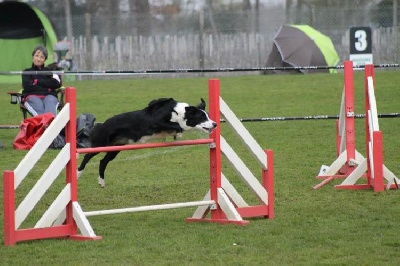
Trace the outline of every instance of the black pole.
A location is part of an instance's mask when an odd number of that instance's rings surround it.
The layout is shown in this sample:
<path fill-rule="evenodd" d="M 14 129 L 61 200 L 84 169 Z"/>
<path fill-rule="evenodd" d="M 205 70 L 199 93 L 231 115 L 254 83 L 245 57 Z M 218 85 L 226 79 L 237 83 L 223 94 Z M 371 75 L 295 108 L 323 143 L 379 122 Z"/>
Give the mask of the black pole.
<path fill-rule="evenodd" d="M 344 67 L 342 64 L 337 66 L 310 66 L 288 67 L 265 67 L 243 68 L 222 68 L 200 69 L 171 69 L 149 70 L 105 70 L 77 71 L 0 71 L 0 75 L 19 75 L 23 74 L 36 75 L 47 75 L 51 74 L 70 75 L 130 75 L 153 74 L 183 73 L 204 73 L 227 72 L 239 72 L 270 71 L 283 70 L 281 71 L 302 70 L 329 69 L 343 69 Z M 400 67 L 400 64 L 376 64 L 373 68 L 389 68 Z M 365 68 L 364 64 L 356 67 L 359 68 Z"/>
<path fill-rule="evenodd" d="M 339 119 L 339 115 L 312 115 L 310 116 L 286 117 L 272 117 L 250 118 L 240 118 L 238 119 L 242 122 L 255 122 L 274 121 L 283 121 L 314 120 L 318 120 L 335 119 Z M 385 114 L 378 114 L 378 118 L 393 118 L 400 117 L 400 113 L 389 113 Z M 355 118 L 365 118 L 365 114 L 355 114 Z M 227 122 L 223 119 L 221 119 L 221 122 Z"/>
<path fill-rule="evenodd" d="M 320 120 L 335 119 L 339 119 L 339 115 L 310 115 L 312 116 L 308 116 L 286 117 L 272 117 L 250 118 L 240 118 L 238 119 L 242 122 L 256 122 L 287 121 L 311 120 Z M 400 117 L 400 113 L 388 113 L 384 114 L 378 114 L 378 118 L 393 118 Z M 19 125 L 0 125 L 0 129 L 16 129 L 20 127 Z M 365 118 L 365 114 L 355 114 L 355 118 Z M 223 122 L 226 122 L 224 118 L 219 121 Z"/>
<path fill-rule="evenodd" d="M 0 125 L 0 129 L 16 129 L 20 128 L 20 125 Z"/>

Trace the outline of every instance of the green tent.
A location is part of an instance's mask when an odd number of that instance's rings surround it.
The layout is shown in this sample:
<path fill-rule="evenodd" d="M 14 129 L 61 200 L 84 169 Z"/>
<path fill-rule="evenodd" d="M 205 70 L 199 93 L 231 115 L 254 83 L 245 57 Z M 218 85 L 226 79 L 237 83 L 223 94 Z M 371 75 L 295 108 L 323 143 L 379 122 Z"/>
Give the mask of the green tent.
<path fill-rule="evenodd" d="M 5 2 L 0 2 L 0 51 L 2 51 L 2 58 L 0 61 L 0 72 L 15 71 L 20 71 L 31 66 L 32 60 L 32 51 L 35 46 L 41 44 L 45 45 L 48 51 L 48 58 L 46 62 L 48 64 L 53 63 L 53 45 L 58 41 L 54 30 L 48 18 L 38 9 L 25 3 L 16 1 L 7 1 Z M 0 83 L 14 83 L 21 82 L 21 77 L 18 75 L 0 75 Z"/>

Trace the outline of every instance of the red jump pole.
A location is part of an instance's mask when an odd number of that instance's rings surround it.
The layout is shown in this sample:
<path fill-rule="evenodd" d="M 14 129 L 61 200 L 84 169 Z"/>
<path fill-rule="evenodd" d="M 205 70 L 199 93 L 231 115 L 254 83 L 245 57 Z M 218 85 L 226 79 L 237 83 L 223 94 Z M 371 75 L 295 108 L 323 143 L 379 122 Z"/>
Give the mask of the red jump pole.
<path fill-rule="evenodd" d="M 274 214 L 274 155 L 273 150 L 266 150 L 267 158 L 267 163 L 268 169 L 265 178 L 265 182 L 264 179 L 264 174 L 263 177 L 263 184 L 268 193 L 268 217 L 269 219 L 273 219 L 275 215 Z"/>
<path fill-rule="evenodd" d="M 209 79 L 209 112 L 210 118 L 218 124 L 216 128 L 213 131 L 210 136 L 214 141 L 214 147 L 210 148 L 210 198 L 216 202 L 217 208 L 212 210 L 211 211 L 211 220 L 217 220 L 226 219 L 226 218 L 222 210 L 218 205 L 218 189 L 221 188 L 221 158 L 220 135 L 220 103 L 219 99 L 220 95 L 219 88 L 219 79 Z"/>
<path fill-rule="evenodd" d="M 77 153 L 85 153 L 106 152 L 115 151 L 132 150 L 141 149 L 154 148 L 158 148 L 176 146 L 194 145 L 201 144 L 209 144 L 214 142 L 214 139 L 210 138 L 206 139 L 188 140 L 165 142 L 153 143 L 133 144 L 121 146 L 110 146 L 102 147 L 88 148 L 84 148 L 76 149 Z"/>
<path fill-rule="evenodd" d="M 382 132 L 378 131 L 374 131 L 373 134 L 373 161 L 374 175 L 373 182 L 374 192 L 382 192 L 384 191 L 384 187 L 383 168 L 383 149 L 382 136 Z"/>
<path fill-rule="evenodd" d="M 351 160 L 355 159 L 355 124 L 354 117 L 355 113 L 354 106 L 354 80 L 353 61 L 345 61 L 344 66 L 345 98 L 345 117 L 346 137 L 347 167 L 345 175 L 348 176 L 355 169 L 354 164 Z"/>
<path fill-rule="evenodd" d="M 369 157 L 370 151 L 369 144 L 371 140 L 370 132 L 369 129 L 370 125 L 369 124 L 369 120 L 368 111 L 370 111 L 369 95 L 368 90 L 369 90 L 368 85 L 368 77 L 374 77 L 374 72 L 373 65 L 369 64 L 366 64 L 364 70 L 364 74 L 365 104 L 365 113 L 366 111 L 365 122 L 366 142 L 367 173 L 367 183 L 372 186 L 371 167 L 371 162 Z"/>
<path fill-rule="evenodd" d="M 72 202 L 77 201 L 77 182 L 76 171 L 77 167 L 76 152 L 76 92 L 75 88 L 70 87 L 66 89 L 66 100 L 69 104 L 70 108 L 69 110 L 70 114 L 70 119 L 66 126 L 65 132 L 66 136 L 66 143 L 70 143 L 70 159 L 66 166 L 66 183 L 71 185 L 71 200 L 66 208 L 66 224 L 71 226 L 72 230 L 71 235 L 76 235 L 78 232 L 77 226 L 74 220 L 73 215 L 73 211 Z"/>
<path fill-rule="evenodd" d="M 3 190 L 4 198 L 3 200 L 4 204 L 3 208 L 4 212 L 4 245 L 11 246 L 16 244 L 16 239 L 15 216 L 15 201 L 14 178 L 14 171 L 5 171 L 3 174 Z"/>
<path fill-rule="evenodd" d="M 336 127 L 336 149 L 337 161 L 342 152 L 341 149 L 342 138 L 345 137 L 346 158 L 345 162 L 341 160 L 341 165 L 337 172 L 330 175 L 317 176 L 317 178 L 325 178 L 322 182 L 312 187 L 314 189 L 318 189 L 337 178 L 346 178 L 353 172 L 356 167 L 353 161 L 356 157 L 355 142 L 355 127 L 354 96 L 354 81 L 353 62 L 349 60 L 344 62 L 344 93 L 343 91 L 340 112 L 340 119 L 336 121 L 335 125 Z M 345 133 L 341 132 L 343 117 L 344 115 L 344 121 Z"/>

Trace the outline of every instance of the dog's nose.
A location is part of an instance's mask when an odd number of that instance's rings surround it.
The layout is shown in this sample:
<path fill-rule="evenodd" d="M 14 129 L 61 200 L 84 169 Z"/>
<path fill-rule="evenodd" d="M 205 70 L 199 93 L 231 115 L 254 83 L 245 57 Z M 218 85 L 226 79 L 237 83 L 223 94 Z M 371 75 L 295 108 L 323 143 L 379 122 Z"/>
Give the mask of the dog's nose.
<path fill-rule="evenodd" d="M 212 123 L 214 129 L 215 128 L 217 127 L 217 123 L 215 122 Z"/>

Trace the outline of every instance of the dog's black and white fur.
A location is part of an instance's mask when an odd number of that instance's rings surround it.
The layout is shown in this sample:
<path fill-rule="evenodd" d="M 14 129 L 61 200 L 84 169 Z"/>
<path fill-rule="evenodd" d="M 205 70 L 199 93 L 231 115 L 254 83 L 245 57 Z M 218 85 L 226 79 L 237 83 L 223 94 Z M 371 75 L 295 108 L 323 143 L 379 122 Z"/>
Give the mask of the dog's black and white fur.
<path fill-rule="evenodd" d="M 197 106 L 190 106 L 188 103 L 178 102 L 172 98 L 160 98 L 150 102 L 145 109 L 119 114 L 106 120 L 104 123 L 96 124 L 90 132 L 90 136 L 92 147 L 100 147 L 120 145 L 125 145 L 131 143 L 145 143 L 156 138 L 165 138 L 171 135 L 175 139 L 181 136 L 183 131 L 192 130 L 199 130 L 210 134 L 216 128 L 217 123 L 210 119 L 205 109 L 206 105 L 205 101 L 201 98 L 201 103 Z M 106 152 L 106 154 L 99 164 L 99 175 L 98 182 L 101 187 L 105 187 L 104 173 L 108 163 L 116 157 L 119 151 Z M 86 165 L 97 153 L 87 153 L 84 157 L 78 169 L 77 175 L 80 176 Z"/>

